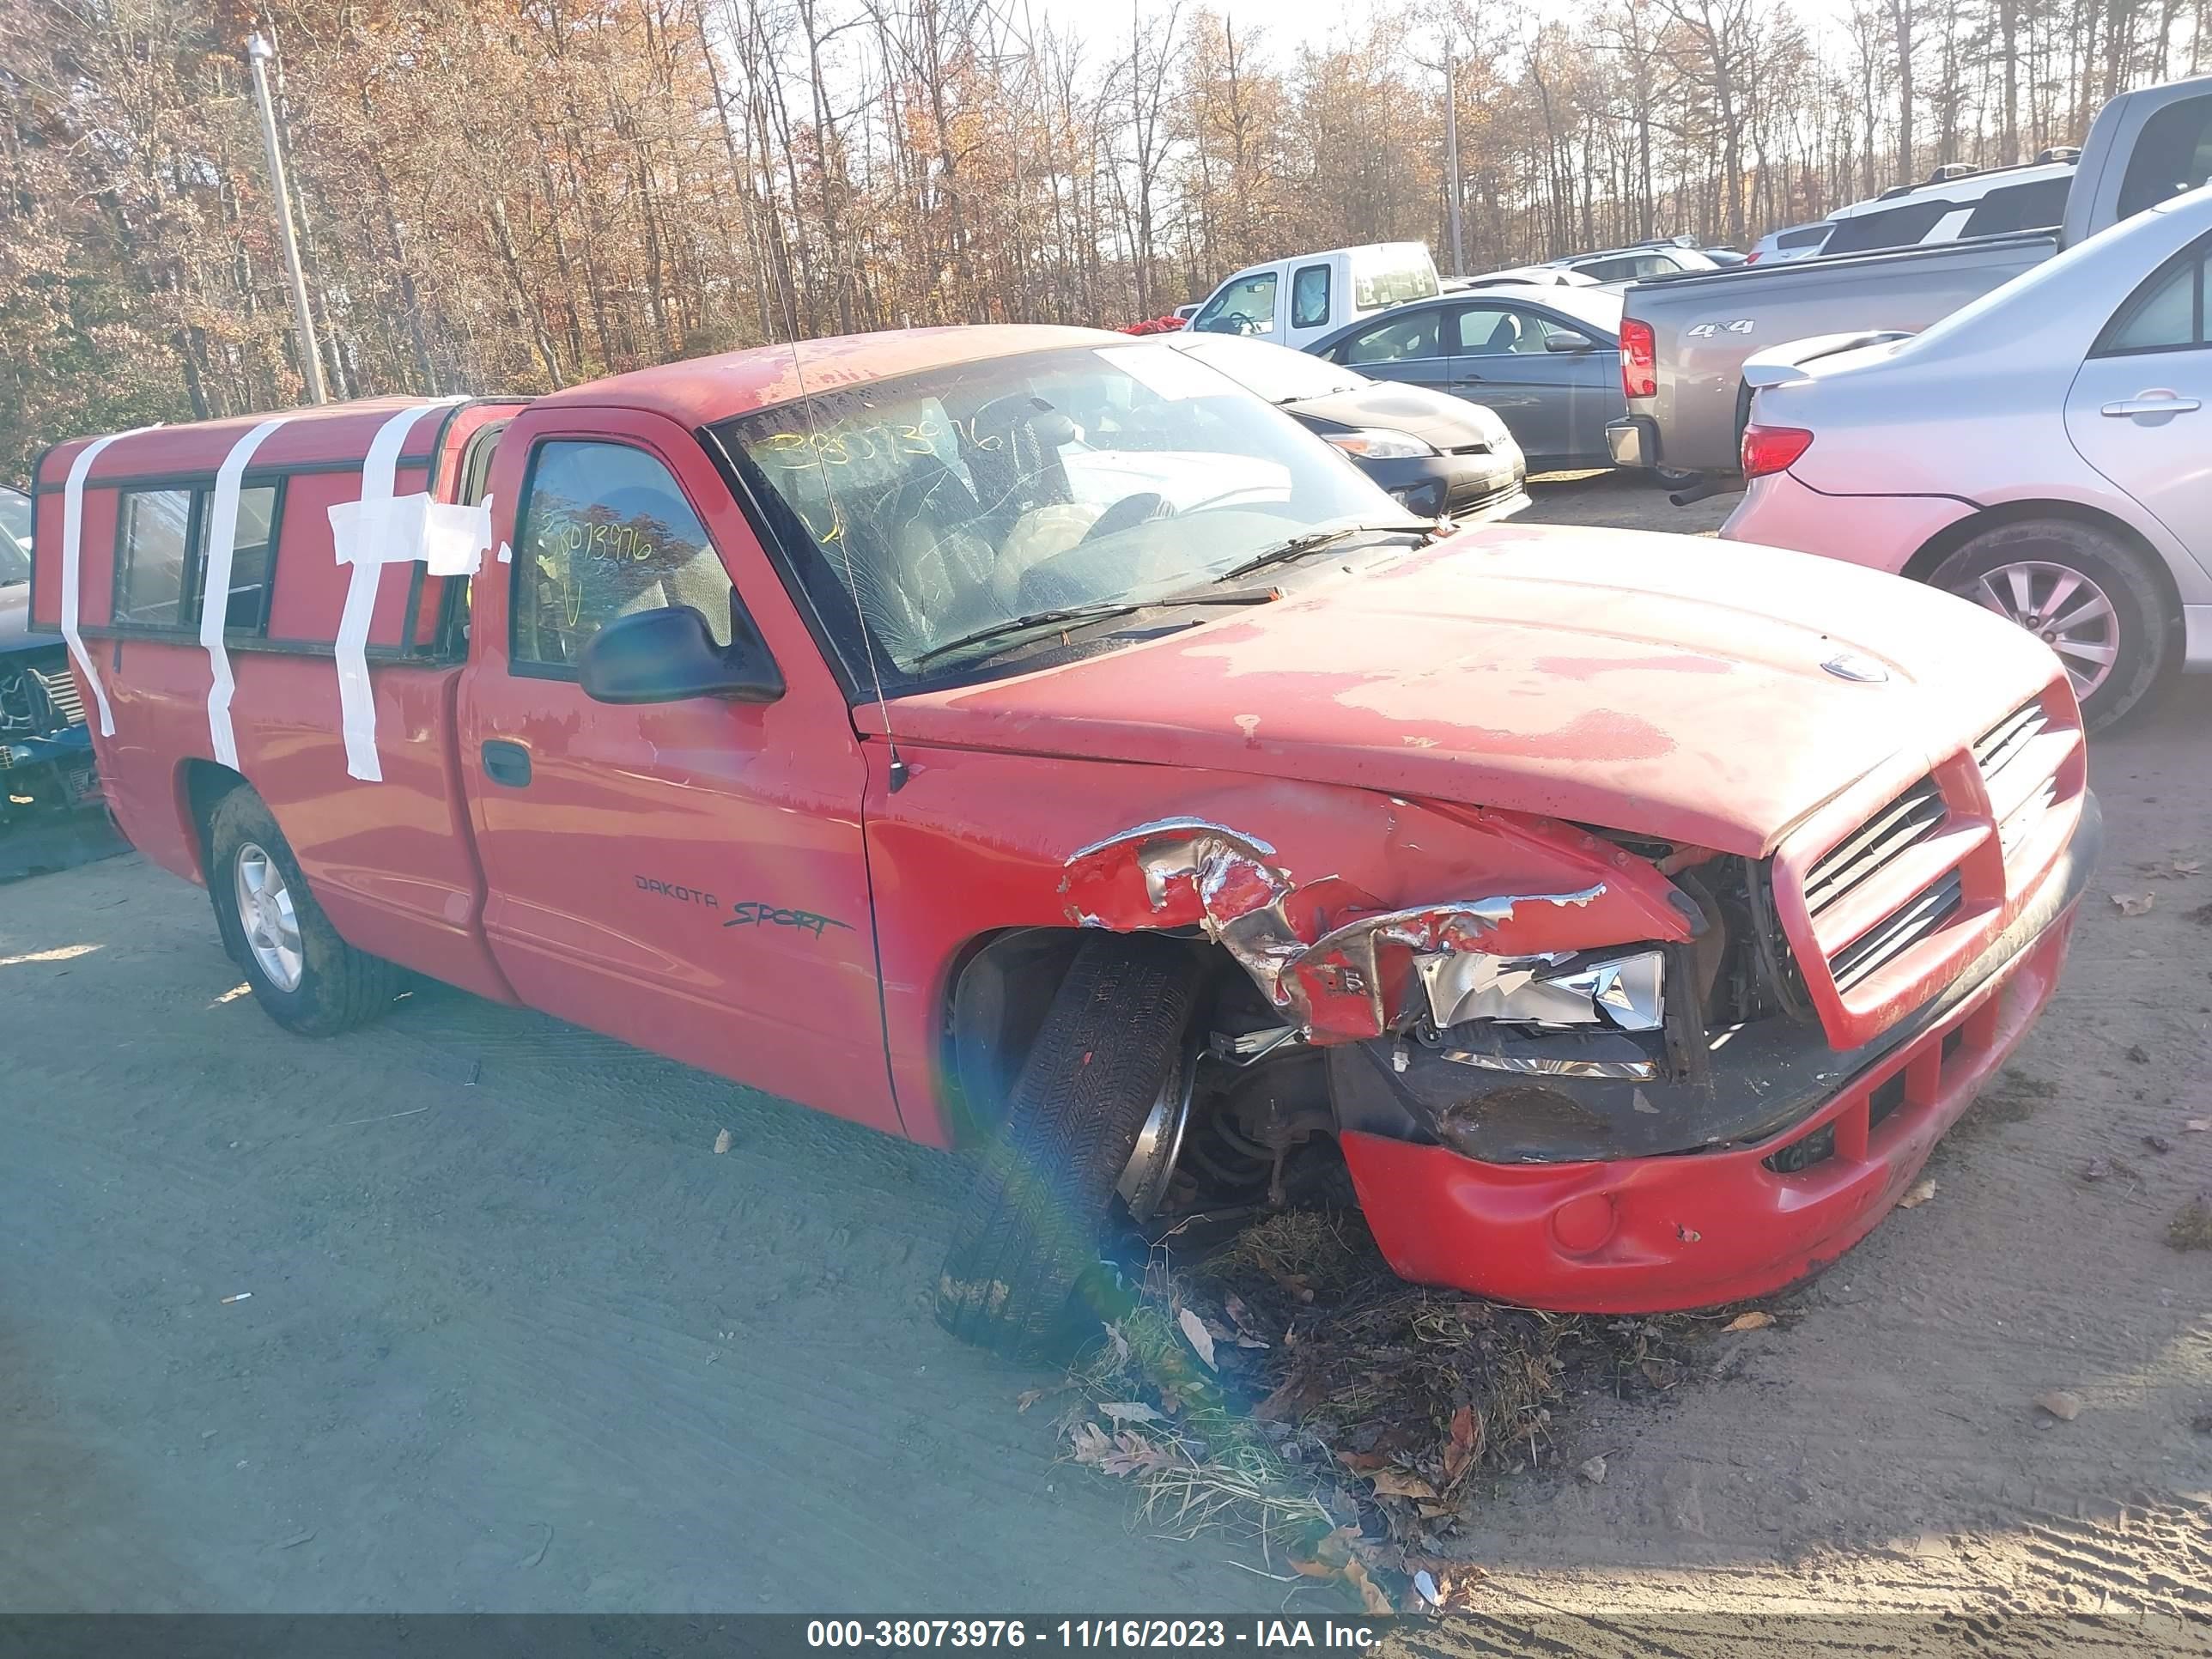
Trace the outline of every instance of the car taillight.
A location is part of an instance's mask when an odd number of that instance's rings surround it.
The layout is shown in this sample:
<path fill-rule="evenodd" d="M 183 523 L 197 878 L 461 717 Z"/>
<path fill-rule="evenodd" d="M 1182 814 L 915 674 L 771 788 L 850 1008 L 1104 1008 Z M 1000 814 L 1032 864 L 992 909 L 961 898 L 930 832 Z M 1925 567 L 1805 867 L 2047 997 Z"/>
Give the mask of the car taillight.
<path fill-rule="evenodd" d="M 1747 480 L 1787 470 L 1804 453 L 1814 439 L 1812 432 L 1801 428 L 1753 425 L 1745 427 L 1741 445 L 1741 470 Z"/>
<path fill-rule="evenodd" d="M 1649 324 L 1633 319 L 1623 319 L 1620 335 L 1620 356 L 1622 384 L 1626 398 L 1650 398 L 1657 393 L 1654 331 Z"/>
<path fill-rule="evenodd" d="M 1748 265 L 1758 263 L 1762 256 L 1761 251 L 1754 250 L 1746 256 L 1744 263 Z"/>

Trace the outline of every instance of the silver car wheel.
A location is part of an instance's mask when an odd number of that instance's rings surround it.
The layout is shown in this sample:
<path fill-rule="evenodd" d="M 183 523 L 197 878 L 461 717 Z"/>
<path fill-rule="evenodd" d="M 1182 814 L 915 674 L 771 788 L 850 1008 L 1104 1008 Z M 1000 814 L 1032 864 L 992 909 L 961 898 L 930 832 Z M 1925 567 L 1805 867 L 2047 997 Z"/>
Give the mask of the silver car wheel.
<path fill-rule="evenodd" d="M 288 993 L 298 990 L 304 971 L 304 954 L 295 908 L 283 873 L 267 851 L 249 841 L 240 845 L 234 864 L 234 890 L 240 921 L 248 946 L 264 976 L 279 990 Z"/>
<path fill-rule="evenodd" d="M 1979 576 L 1960 593 L 2040 637 L 2059 655 L 2078 699 L 2086 700 L 2108 680 L 2121 650 L 2118 612 L 2102 586 L 2081 572 L 2066 566 L 2039 561 L 2025 561 L 2002 565 Z"/>

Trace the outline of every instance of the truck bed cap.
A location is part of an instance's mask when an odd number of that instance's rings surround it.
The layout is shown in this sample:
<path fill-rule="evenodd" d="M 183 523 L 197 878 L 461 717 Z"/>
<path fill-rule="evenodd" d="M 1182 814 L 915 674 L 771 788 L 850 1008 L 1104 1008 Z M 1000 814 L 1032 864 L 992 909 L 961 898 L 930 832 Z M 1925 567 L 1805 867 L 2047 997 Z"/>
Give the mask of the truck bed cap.
<path fill-rule="evenodd" d="M 98 456 L 87 476 L 90 483 L 122 478 L 215 473 L 241 437 L 273 414 L 264 411 L 204 422 L 154 428 L 119 437 Z M 286 424 L 267 439 L 255 454 L 256 465 L 268 468 L 359 464 L 382 422 L 403 408 L 424 406 L 434 400 L 417 398 L 379 398 L 283 411 Z M 39 484 L 60 483 L 89 435 L 58 443 L 40 459 Z M 427 426 L 414 435 L 410 453 L 418 456 L 427 451 L 431 434 Z"/>

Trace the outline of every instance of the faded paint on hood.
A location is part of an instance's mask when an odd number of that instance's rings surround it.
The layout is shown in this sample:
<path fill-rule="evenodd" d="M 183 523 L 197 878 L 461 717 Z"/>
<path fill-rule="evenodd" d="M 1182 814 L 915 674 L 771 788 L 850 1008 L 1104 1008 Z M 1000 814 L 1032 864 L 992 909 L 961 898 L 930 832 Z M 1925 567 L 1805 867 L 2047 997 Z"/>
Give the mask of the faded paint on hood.
<path fill-rule="evenodd" d="M 1304 585 L 1291 597 L 1120 650 L 983 684 L 913 695 L 891 703 L 891 726 L 902 743 L 1189 766 L 1304 780 L 1547 815 L 1759 856 L 1803 817 L 1899 750 L 1953 753 L 2048 681 L 2057 667 L 2046 647 L 2002 620 L 1947 594 L 1838 562 L 1699 538 L 1514 524 L 1480 528 L 1364 574 Z M 1844 653 L 1881 663 L 1888 677 L 1871 684 L 1839 677 L 1822 665 Z M 863 731 L 884 729 L 878 708 L 854 709 Z"/>

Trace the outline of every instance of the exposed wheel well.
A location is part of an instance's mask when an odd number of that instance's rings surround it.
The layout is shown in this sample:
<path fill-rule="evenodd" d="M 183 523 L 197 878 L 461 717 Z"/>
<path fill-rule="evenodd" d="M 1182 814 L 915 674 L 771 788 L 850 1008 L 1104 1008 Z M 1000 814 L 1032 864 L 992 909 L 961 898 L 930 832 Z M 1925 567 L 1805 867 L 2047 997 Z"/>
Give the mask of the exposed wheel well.
<path fill-rule="evenodd" d="M 211 878 L 209 824 L 216 803 L 237 787 L 247 787 L 247 781 L 239 772 L 212 761 L 189 758 L 179 766 L 176 786 L 180 818 L 204 878 Z"/>
<path fill-rule="evenodd" d="M 2136 551 L 2164 596 L 2169 628 L 2179 629 L 2182 624 L 2180 599 L 2166 561 L 2137 531 L 2114 515 L 2080 503 L 2059 501 L 2024 501 L 2008 502 L 1976 512 L 1937 532 L 1910 558 L 1900 574 L 1909 579 L 1926 583 L 1946 558 L 1978 535 L 2004 525 L 2040 519 L 2067 520 L 2108 534 Z"/>

